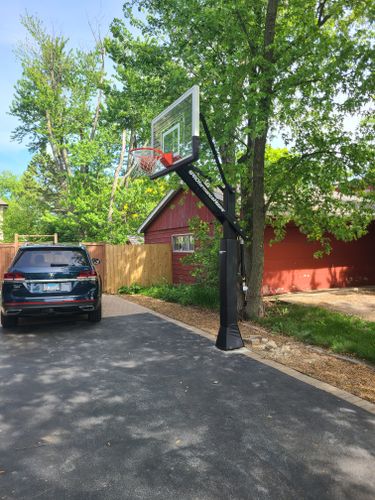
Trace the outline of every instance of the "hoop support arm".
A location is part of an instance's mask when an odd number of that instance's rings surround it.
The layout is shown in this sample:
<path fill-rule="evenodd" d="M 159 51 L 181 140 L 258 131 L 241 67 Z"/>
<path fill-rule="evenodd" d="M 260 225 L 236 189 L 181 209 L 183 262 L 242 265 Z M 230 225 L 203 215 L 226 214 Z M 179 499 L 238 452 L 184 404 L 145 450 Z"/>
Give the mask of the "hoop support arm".
<path fill-rule="evenodd" d="M 209 189 L 205 184 L 196 174 L 193 170 L 193 165 L 188 165 L 183 168 L 177 170 L 176 172 L 179 176 L 188 186 L 191 190 L 193 192 L 221 223 L 228 222 L 235 233 L 238 236 L 245 240 L 246 238 L 241 228 L 235 220 L 225 209 L 221 203 Z"/>
<path fill-rule="evenodd" d="M 215 161 L 215 162 L 220 174 L 220 176 L 225 187 L 231 190 L 233 190 L 233 189 L 228 183 L 225 176 L 220 159 L 219 158 L 214 142 L 204 115 L 200 112 L 200 119 L 202 123 L 208 142 Z"/>

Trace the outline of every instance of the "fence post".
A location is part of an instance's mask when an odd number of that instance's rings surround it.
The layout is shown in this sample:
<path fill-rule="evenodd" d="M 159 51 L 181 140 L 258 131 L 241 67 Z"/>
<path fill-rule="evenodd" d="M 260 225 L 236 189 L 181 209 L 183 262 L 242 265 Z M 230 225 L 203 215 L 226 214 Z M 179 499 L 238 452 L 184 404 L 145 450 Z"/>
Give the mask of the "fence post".
<path fill-rule="evenodd" d="M 107 292 L 107 281 L 108 283 L 107 274 L 108 269 L 107 264 L 107 243 L 104 243 L 103 246 L 103 290 L 105 292 Z"/>
<path fill-rule="evenodd" d="M 55 233 L 54 232 L 53 239 L 54 244 L 57 244 L 58 242 L 58 235 L 59 234 Z"/>

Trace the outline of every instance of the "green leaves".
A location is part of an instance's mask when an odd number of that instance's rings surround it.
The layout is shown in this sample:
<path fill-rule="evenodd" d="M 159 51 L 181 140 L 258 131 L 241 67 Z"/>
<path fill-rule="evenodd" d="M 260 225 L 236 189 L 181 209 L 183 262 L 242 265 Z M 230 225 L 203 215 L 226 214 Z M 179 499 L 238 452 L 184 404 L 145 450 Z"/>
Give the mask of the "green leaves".
<path fill-rule="evenodd" d="M 219 242 L 221 235 L 221 228 L 217 222 L 212 225 L 202 221 L 197 217 L 193 217 L 189 222 L 189 230 L 193 233 L 194 241 L 195 251 L 182 259 L 184 263 L 191 266 L 191 274 L 196 279 L 196 283 L 204 287 L 213 288 L 217 289 L 219 282 L 219 263 L 218 258 L 219 246 Z"/>
<path fill-rule="evenodd" d="M 167 186 L 165 181 L 152 186 L 148 179 L 135 179 L 130 176 L 127 151 L 137 142 L 135 131 L 142 120 L 142 105 L 145 110 L 149 105 L 146 95 L 137 95 L 136 73 L 129 70 L 134 61 L 126 59 L 122 68 L 130 78 L 127 93 L 121 101 L 117 100 L 117 89 L 111 89 L 105 74 L 105 46 L 100 42 L 92 51 L 69 50 L 65 38 L 48 34 L 40 21 L 34 17 L 26 16 L 23 21 L 32 41 L 19 55 L 23 68 L 23 74 L 17 85 L 11 111 L 21 122 L 14 133 L 14 138 L 21 141 L 29 140 L 29 149 L 35 153 L 26 173 L 20 181 L 4 177 L 4 191 L 11 200 L 6 223 L 6 236 L 12 240 L 14 232 L 36 233 L 58 233 L 61 241 L 89 240 L 115 242 L 126 242 L 130 234 L 135 234 L 139 225 L 166 192 Z M 160 62 L 164 54 L 156 46 L 150 48 L 144 58 L 147 63 L 158 54 Z M 156 76 L 152 76 L 143 87 L 144 91 Z M 109 217 L 110 209 L 114 213 Z"/>

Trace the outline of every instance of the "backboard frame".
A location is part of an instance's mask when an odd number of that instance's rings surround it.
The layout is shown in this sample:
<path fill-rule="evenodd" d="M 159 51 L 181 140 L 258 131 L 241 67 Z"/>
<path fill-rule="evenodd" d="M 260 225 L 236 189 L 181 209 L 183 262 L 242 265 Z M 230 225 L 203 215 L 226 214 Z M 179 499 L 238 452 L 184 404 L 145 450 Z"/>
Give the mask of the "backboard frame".
<path fill-rule="evenodd" d="M 153 179 L 166 175 L 186 165 L 193 163 L 199 159 L 199 148 L 200 144 L 199 139 L 200 115 L 199 104 L 199 85 L 194 85 L 183 94 L 154 118 L 151 123 L 151 146 L 155 148 L 157 147 L 161 148 L 164 152 L 170 152 L 164 150 L 164 137 L 162 138 L 163 144 L 155 144 L 155 127 L 158 122 L 185 100 L 192 96 L 192 112 L 191 117 L 192 121 L 191 130 L 192 135 L 191 142 L 192 146 L 191 150 L 191 154 L 180 159 L 173 163 L 171 166 L 153 174 L 150 178 Z M 174 132 L 172 131 L 177 130 L 178 138 L 178 142 L 180 142 L 180 124 L 174 124 L 163 134 Z"/>

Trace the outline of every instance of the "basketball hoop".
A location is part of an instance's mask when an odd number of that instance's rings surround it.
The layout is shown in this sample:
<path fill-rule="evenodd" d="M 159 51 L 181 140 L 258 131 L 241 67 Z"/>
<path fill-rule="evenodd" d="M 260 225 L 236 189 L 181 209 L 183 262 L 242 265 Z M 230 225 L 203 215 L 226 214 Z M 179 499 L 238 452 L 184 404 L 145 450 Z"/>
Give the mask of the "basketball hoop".
<path fill-rule="evenodd" d="M 173 163 L 173 153 L 165 153 L 158 149 L 150 147 L 142 147 L 140 148 L 136 148 L 129 150 L 129 153 L 132 157 L 134 161 L 139 172 L 151 176 L 159 167 L 164 168 L 162 167 L 169 168 Z"/>

